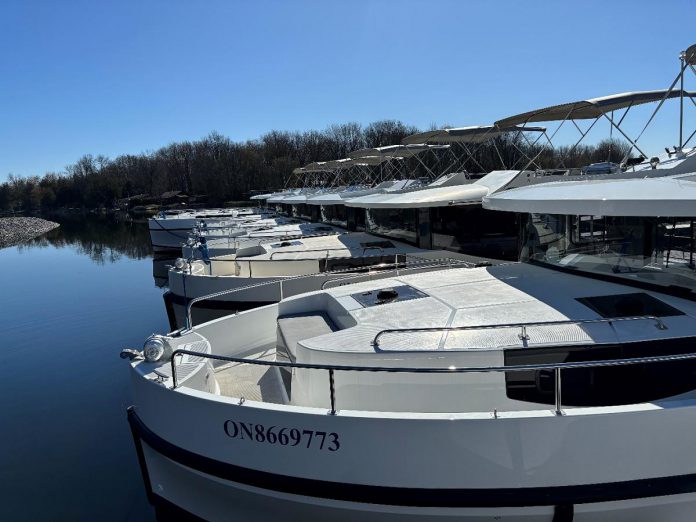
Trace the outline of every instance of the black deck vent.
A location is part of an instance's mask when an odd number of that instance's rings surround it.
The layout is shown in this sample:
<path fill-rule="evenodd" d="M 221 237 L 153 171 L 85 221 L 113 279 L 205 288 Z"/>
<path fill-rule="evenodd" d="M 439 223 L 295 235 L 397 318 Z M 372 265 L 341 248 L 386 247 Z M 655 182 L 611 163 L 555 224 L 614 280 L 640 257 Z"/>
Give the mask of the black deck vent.
<path fill-rule="evenodd" d="M 364 307 L 368 307 L 427 297 L 428 295 L 408 285 L 402 285 L 383 289 L 363 292 L 351 294 L 351 297 L 360 303 Z"/>
<path fill-rule="evenodd" d="M 685 315 L 683 312 L 648 294 L 644 293 L 628 293 L 603 296 L 576 298 L 576 300 L 596 312 L 604 318 L 643 316 L 650 316 L 663 317 Z"/>
<path fill-rule="evenodd" d="M 360 246 L 364 248 L 371 248 L 392 249 L 396 247 L 394 245 L 391 241 L 386 240 L 382 241 L 376 241 L 360 242 Z"/>

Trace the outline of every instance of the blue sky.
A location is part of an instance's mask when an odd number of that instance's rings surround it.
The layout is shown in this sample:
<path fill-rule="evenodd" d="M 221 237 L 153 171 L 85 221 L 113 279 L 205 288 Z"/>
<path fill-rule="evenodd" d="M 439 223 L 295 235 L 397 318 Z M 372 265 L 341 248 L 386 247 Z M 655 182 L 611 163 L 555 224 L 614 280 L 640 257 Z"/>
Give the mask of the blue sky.
<path fill-rule="evenodd" d="M 0 181 L 10 173 L 25 176 L 60 170 L 86 153 L 111 156 L 152 150 L 176 140 L 197 139 L 215 129 L 235 140 L 253 139 L 271 129 L 297 130 L 322 129 L 332 123 L 397 119 L 426 129 L 430 124 L 470 125 L 483 123 L 542 106 L 618 92 L 668 87 L 678 70 L 678 52 L 696 41 L 687 19 L 693 16 L 693 2 L 603 1 L 564 2 L 476 1 L 249 1 L 217 0 L 63 1 L 2 0 L 0 14 Z M 645 143 L 658 148 L 676 141 L 673 114 L 658 123 L 658 136 Z M 696 89 L 696 78 L 692 75 L 690 87 Z"/>

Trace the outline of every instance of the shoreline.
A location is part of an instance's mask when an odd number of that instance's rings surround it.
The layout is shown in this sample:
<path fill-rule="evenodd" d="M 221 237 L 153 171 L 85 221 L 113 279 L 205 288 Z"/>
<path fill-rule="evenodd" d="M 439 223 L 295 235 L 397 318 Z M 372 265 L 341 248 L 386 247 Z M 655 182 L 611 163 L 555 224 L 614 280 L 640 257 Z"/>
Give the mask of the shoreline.
<path fill-rule="evenodd" d="M 46 233 L 60 226 L 58 223 L 34 217 L 9 217 L 5 218 L 0 218 L 0 249 L 16 245 L 17 244 L 28 241 Z"/>

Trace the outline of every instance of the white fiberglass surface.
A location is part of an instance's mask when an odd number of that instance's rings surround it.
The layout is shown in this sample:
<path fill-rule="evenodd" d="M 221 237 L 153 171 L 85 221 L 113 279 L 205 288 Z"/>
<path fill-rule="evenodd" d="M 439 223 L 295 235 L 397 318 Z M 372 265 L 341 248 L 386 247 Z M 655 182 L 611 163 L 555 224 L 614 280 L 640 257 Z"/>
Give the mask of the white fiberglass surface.
<path fill-rule="evenodd" d="M 602 319 L 601 315 L 578 300 L 586 297 L 633 293 L 637 289 L 624 285 L 560 272 L 524 263 L 517 263 L 492 267 L 471 269 L 465 268 L 438 271 L 356 284 L 328 291 L 356 322 L 355 326 L 301 342 L 309 349 L 333 352 L 354 352 L 375 353 L 374 338 L 381 330 L 398 330 L 382 334 L 379 343 L 381 351 L 464 350 L 494 350 L 563 344 L 587 344 L 625 342 L 682 336 L 695 334 L 696 303 L 666 295 L 659 295 L 660 300 L 680 310 L 686 315 L 662 318 L 668 328 L 660 331 L 651 320 L 615 324 L 603 323 L 580 324 L 576 322 Z M 364 308 L 352 296 L 361 293 L 408 284 L 428 295 L 422 298 Z M 529 340 L 519 338 L 519 329 L 484 327 L 534 322 L 528 329 Z M 408 330 L 414 328 L 439 328 L 443 331 L 413 332 Z M 561 325 L 545 326 L 540 323 L 563 321 Z M 450 327 L 471 329 L 447 332 Z"/>

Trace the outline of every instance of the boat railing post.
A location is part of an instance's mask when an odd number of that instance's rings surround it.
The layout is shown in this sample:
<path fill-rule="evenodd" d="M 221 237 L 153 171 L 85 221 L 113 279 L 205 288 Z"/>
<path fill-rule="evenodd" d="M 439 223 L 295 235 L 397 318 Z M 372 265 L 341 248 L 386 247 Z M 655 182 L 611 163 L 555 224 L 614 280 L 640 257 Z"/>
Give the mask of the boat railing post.
<path fill-rule="evenodd" d="M 562 392 L 561 388 L 562 384 L 561 379 L 561 367 L 554 368 L 554 385 L 555 407 L 555 413 L 559 416 L 563 415 L 562 406 Z"/>
<path fill-rule="evenodd" d="M 399 255 L 401 255 L 397 252 L 395 255 L 396 269 L 396 275 L 398 278 L 399 274 Z"/>
<path fill-rule="evenodd" d="M 530 339 L 529 335 L 527 334 L 526 325 L 523 325 L 522 324 L 520 333 L 518 335 L 519 339 L 524 341 Z"/>
<path fill-rule="evenodd" d="M 192 328 L 192 321 L 191 314 L 192 316 L 191 306 L 191 302 L 187 302 L 189 303 L 186 303 L 186 313 L 185 322 L 186 330 L 191 330 Z"/>
<path fill-rule="evenodd" d="M 171 360 L 172 377 L 173 383 L 172 389 L 176 389 L 178 386 L 178 382 L 176 370 L 176 363 L 175 359 L 177 354 L 173 354 Z"/>
<path fill-rule="evenodd" d="M 332 415 L 336 415 L 335 400 L 335 390 L 334 373 L 334 369 L 329 369 L 329 380 L 330 396 L 330 400 L 331 408 L 329 414 Z"/>
<path fill-rule="evenodd" d="M 284 297 L 283 286 L 283 279 L 281 279 L 279 280 L 280 294 L 280 300 L 282 301 Z"/>

